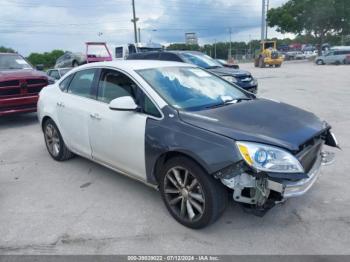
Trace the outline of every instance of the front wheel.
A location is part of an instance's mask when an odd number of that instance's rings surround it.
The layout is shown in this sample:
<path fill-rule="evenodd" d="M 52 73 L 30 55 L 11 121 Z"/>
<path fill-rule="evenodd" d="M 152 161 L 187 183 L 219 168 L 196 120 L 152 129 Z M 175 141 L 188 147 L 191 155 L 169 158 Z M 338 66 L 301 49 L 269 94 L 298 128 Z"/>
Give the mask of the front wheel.
<path fill-rule="evenodd" d="M 55 123 L 50 119 L 48 119 L 44 124 L 44 129 L 43 127 L 45 143 L 48 151 L 52 158 L 58 161 L 63 161 L 71 158 L 74 156 L 72 152 L 67 148 L 57 127 Z"/>
<path fill-rule="evenodd" d="M 160 174 L 160 191 L 164 202 L 171 215 L 180 223 L 188 227 L 197 229 L 202 228 L 214 222 L 223 212 L 227 203 L 227 192 L 223 185 L 208 174 L 195 162 L 185 157 L 176 157 L 167 161 Z"/>
<path fill-rule="evenodd" d="M 323 60 L 320 59 L 316 61 L 316 64 L 319 65 L 324 65 L 324 64 Z"/>

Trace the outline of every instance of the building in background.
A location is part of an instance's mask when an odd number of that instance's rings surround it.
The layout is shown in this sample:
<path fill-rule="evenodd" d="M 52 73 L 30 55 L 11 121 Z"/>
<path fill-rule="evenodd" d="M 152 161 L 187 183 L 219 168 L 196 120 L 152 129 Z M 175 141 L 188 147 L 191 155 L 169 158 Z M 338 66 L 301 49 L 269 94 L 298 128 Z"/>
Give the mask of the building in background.
<path fill-rule="evenodd" d="M 189 33 L 185 33 L 185 38 L 187 46 L 188 45 L 198 45 L 198 38 L 196 34 L 196 33 L 191 32 Z"/>

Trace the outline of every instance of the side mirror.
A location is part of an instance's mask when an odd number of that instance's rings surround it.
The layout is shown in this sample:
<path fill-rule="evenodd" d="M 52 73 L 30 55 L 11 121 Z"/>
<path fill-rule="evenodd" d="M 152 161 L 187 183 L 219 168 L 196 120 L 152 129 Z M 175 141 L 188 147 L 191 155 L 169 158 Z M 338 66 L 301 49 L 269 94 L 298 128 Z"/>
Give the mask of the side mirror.
<path fill-rule="evenodd" d="M 36 65 L 36 70 L 41 71 L 45 70 L 44 69 L 44 65 L 43 64 L 40 64 Z"/>
<path fill-rule="evenodd" d="M 112 100 L 109 105 L 110 110 L 127 111 L 133 111 L 137 109 L 138 107 L 131 96 L 124 96 Z"/>

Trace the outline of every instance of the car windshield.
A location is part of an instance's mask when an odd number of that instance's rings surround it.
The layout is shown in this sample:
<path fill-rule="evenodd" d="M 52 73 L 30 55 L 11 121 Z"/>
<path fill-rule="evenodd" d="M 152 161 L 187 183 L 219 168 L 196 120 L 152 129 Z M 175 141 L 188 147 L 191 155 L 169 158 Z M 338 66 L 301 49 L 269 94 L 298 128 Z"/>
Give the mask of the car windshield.
<path fill-rule="evenodd" d="M 64 69 L 60 69 L 60 73 L 62 77 L 64 75 L 71 70 L 71 68 L 68 68 Z"/>
<path fill-rule="evenodd" d="M 189 111 L 195 111 L 217 106 L 224 105 L 230 102 L 249 99 L 247 95 L 234 86 L 218 77 L 199 68 L 189 67 L 164 67 L 162 68 L 157 68 L 138 70 L 137 73 L 152 86 L 155 91 L 170 105 L 178 109 Z"/>
<path fill-rule="evenodd" d="M 180 56 L 188 63 L 193 64 L 202 68 L 209 69 L 222 67 L 222 65 L 213 59 L 209 56 L 204 54 L 194 53 L 181 53 Z"/>
<path fill-rule="evenodd" d="M 28 62 L 21 57 L 22 56 L 11 54 L 1 54 L 0 57 L 0 70 L 15 69 L 32 69 L 32 68 L 28 63 Z"/>

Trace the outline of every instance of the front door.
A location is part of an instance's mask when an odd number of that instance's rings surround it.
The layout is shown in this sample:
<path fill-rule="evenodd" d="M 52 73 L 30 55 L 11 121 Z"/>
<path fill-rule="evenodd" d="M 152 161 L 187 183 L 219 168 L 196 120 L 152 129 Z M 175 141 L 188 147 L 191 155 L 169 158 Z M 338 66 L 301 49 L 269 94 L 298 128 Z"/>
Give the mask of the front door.
<path fill-rule="evenodd" d="M 90 118 L 89 128 L 89 132 L 93 158 L 126 173 L 144 180 L 146 179 L 145 160 L 145 136 L 146 122 L 149 115 L 145 113 L 142 109 L 137 111 L 118 111 L 109 109 L 109 102 L 116 98 L 124 96 L 131 96 L 139 106 L 141 96 L 144 99 L 143 93 L 135 83 L 127 76 L 121 72 L 109 69 L 104 69 L 101 73 L 97 97 L 91 113 L 94 117 Z"/>

